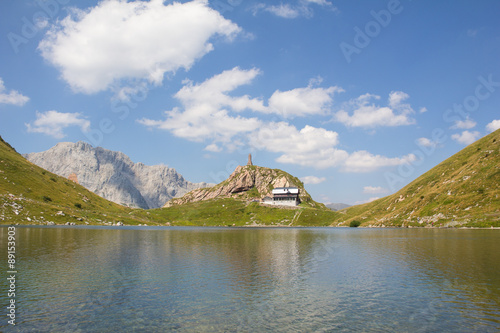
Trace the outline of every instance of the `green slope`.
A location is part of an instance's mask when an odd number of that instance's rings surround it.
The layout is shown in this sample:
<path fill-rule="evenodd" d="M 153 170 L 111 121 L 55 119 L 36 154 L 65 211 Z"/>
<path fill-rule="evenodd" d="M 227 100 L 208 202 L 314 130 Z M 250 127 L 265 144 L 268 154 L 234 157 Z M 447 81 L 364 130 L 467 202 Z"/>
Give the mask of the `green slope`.
<path fill-rule="evenodd" d="M 50 221 L 59 224 L 68 222 L 78 224 L 98 224 L 122 222 L 134 224 L 147 221 L 133 217 L 134 210 L 113 203 L 98 196 L 79 185 L 64 178 L 51 173 L 27 161 L 0 137 L 0 224 L 9 224 L 13 223 L 26 224 L 45 224 Z"/>
<path fill-rule="evenodd" d="M 316 208 L 300 206 L 296 208 L 279 208 L 275 206 L 269 206 L 249 201 L 232 198 L 220 198 L 216 199 L 208 200 L 187 203 L 170 207 L 138 212 L 138 217 L 145 213 L 150 218 L 160 223 L 175 226 L 182 226 L 186 225 L 193 226 L 270 226 L 329 226 L 338 217 L 339 213 L 323 208 Z"/>
<path fill-rule="evenodd" d="M 500 227 L 500 129 L 472 144 L 427 172 L 396 193 L 370 203 L 351 207 L 340 211 L 344 214 L 332 225 L 349 225 L 350 221 L 356 220 L 361 222 L 363 226 L 371 225 L 376 226 L 442 226 L 457 227 L 461 226 L 472 227 Z"/>

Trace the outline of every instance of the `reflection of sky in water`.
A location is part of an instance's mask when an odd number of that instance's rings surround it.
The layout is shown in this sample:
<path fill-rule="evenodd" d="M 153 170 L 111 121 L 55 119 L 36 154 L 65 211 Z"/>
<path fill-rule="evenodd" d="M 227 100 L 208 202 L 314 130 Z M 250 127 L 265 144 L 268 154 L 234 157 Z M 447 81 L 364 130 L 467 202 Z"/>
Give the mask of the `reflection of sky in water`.
<path fill-rule="evenodd" d="M 494 331 L 500 328 L 500 280 L 498 232 L 490 230 L 441 230 L 260 228 L 256 229 L 223 228 L 124 228 L 116 229 L 94 228 L 24 228 L 18 227 L 18 327 L 24 330 L 102 332 L 143 330 L 148 331 L 287 331 L 421 331 Z M 6 228 L 0 228 L 1 246 L 5 248 Z M 7 303 L 6 295 L 1 294 L 2 305 Z"/>

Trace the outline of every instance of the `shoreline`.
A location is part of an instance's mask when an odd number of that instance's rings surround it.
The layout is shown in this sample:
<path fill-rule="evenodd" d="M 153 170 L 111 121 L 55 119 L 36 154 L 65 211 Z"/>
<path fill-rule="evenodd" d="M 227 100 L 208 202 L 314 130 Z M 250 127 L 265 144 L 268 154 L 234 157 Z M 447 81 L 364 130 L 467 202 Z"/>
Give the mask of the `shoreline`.
<path fill-rule="evenodd" d="M 89 228 L 93 227 L 114 228 L 114 229 L 135 227 L 133 228 L 156 228 L 160 227 L 165 228 L 228 228 L 226 229 L 237 228 L 241 229 L 245 228 L 249 229 L 254 228 L 336 228 L 359 229 L 414 229 L 418 230 L 429 229 L 464 230 L 500 230 L 500 227 L 421 227 L 401 227 L 393 226 L 389 227 L 385 226 L 361 226 L 357 227 L 341 226 L 304 226 L 274 225 L 253 225 L 231 226 L 224 225 L 216 226 L 179 225 L 130 225 L 126 224 L 120 225 L 110 225 L 88 224 L 75 224 L 71 225 L 63 224 L 54 224 L 50 225 L 42 224 L 0 224 L 0 227 L 37 227 L 44 228 L 65 227 L 70 228 L 74 227 L 78 228 L 82 227 Z"/>

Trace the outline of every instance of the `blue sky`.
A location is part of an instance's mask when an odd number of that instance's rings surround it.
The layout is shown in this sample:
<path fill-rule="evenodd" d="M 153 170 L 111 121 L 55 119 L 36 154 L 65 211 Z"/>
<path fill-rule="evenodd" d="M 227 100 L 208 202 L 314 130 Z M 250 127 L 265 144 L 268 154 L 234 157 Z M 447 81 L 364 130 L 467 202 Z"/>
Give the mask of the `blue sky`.
<path fill-rule="evenodd" d="M 22 1 L 7 0 L 0 2 L 0 135 L 22 153 L 43 151 L 62 141 L 87 141 L 93 145 L 124 152 L 134 161 L 152 165 L 162 163 L 175 168 L 190 181 L 220 182 L 239 164 L 245 164 L 250 152 L 256 165 L 282 169 L 302 179 L 314 199 L 321 202 L 361 203 L 393 193 L 467 145 L 500 127 L 500 1 L 329 1 L 325 0 L 261 1 L 226 0 L 204 1 L 86 1 L 54 0 Z"/>

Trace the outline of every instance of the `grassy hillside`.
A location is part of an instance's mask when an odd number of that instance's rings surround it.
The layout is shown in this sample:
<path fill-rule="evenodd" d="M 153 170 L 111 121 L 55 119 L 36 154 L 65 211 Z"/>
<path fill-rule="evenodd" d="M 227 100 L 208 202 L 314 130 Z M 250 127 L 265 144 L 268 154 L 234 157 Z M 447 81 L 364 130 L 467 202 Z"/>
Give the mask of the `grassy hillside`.
<path fill-rule="evenodd" d="M 254 226 L 258 225 L 279 226 L 329 226 L 340 214 L 325 208 L 298 207 L 294 208 L 280 208 L 273 206 L 269 206 L 249 201 L 231 198 L 222 198 L 182 204 L 171 207 L 151 210 L 135 213 L 139 216 L 147 215 L 161 224 L 175 225 L 210 226 Z"/>
<path fill-rule="evenodd" d="M 78 184 L 51 173 L 29 162 L 25 159 L 0 137 L 0 224 L 18 223 L 23 224 L 45 224 L 50 221 L 59 224 L 68 222 L 78 224 L 97 224 L 122 222 L 135 224 L 148 219 L 132 217 L 133 210 L 110 202 L 94 194 Z"/>
<path fill-rule="evenodd" d="M 367 204 L 355 206 L 342 210 L 343 215 L 332 225 L 347 225 L 354 220 L 360 221 L 364 226 L 371 225 L 400 226 L 449 226 L 486 227 L 493 226 L 500 227 L 500 129 L 474 143 L 427 172 L 393 195 L 375 201 Z"/>

